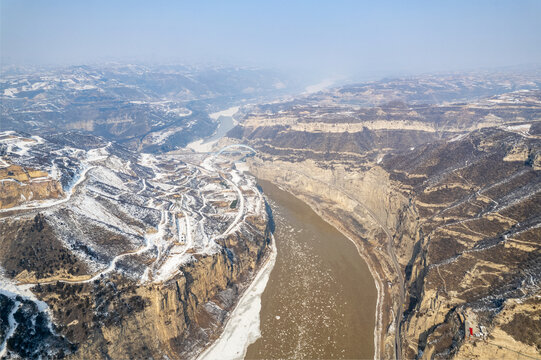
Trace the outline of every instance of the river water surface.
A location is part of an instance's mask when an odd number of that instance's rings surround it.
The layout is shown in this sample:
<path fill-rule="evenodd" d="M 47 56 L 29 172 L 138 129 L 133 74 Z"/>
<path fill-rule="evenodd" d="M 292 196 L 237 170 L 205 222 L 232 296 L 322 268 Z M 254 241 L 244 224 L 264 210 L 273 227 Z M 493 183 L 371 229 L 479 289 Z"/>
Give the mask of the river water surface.
<path fill-rule="evenodd" d="M 354 245 L 336 229 L 324 221 L 305 204 L 288 193 L 265 181 L 259 181 L 270 202 L 276 224 L 275 239 L 278 251 L 275 265 L 261 299 L 261 337 L 247 349 L 246 359 L 302 358 L 309 359 L 364 359 L 373 358 L 375 311 L 377 293 L 372 277 L 367 266 Z"/>

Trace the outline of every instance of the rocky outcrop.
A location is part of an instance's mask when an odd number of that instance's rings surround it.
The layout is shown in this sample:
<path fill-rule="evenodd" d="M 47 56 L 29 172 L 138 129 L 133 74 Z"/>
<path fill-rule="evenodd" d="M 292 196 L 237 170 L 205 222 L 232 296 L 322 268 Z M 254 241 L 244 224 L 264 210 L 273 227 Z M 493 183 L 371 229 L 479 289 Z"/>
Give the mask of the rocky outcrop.
<path fill-rule="evenodd" d="M 4 209 L 11 208 L 30 200 L 42 200 L 59 198 L 63 195 L 63 191 L 59 182 L 53 179 L 45 172 L 28 168 L 24 168 L 13 164 L 0 169 L 0 209 Z"/>
<path fill-rule="evenodd" d="M 35 357 L 86 359 L 91 358 L 115 359 L 156 358 L 182 359 L 192 358 L 218 336 L 229 314 L 266 259 L 271 233 L 264 198 L 255 185 L 255 179 L 234 169 L 234 161 L 206 159 L 200 155 L 178 153 L 159 156 L 136 154 L 123 147 L 89 136 L 86 141 L 64 140 L 62 136 L 48 140 L 12 133 L 7 137 L 0 136 L 0 147 L 7 144 L 2 163 L 11 165 L 0 169 L 9 181 L 29 187 L 31 181 L 46 180 L 59 188 L 58 198 L 49 194 L 48 198 L 21 198 L 20 205 L 0 210 L 0 312 L 5 315 L 0 320 L 0 358 Z"/>
<path fill-rule="evenodd" d="M 218 336 L 230 310 L 234 307 L 239 296 L 257 271 L 264 258 L 270 235 L 264 221 L 251 223 L 261 231 L 260 236 L 248 233 L 230 235 L 223 243 L 225 249 L 218 254 L 200 257 L 194 262 L 181 267 L 181 274 L 165 283 L 143 285 L 119 275 L 98 279 L 90 283 L 76 284 L 57 282 L 40 286 L 36 291 L 39 298 L 50 305 L 59 333 L 73 344 L 77 344 L 77 349 L 69 357 L 75 359 L 82 359 L 98 357 L 120 359 L 168 357 L 172 359 L 191 358 L 207 344 Z"/>
<path fill-rule="evenodd" d="M 450 131 L 438 134 L 443 138 L 416 136 L 418 129 L 395 129 L 391 120 L 385 133 L 378 129 L 362 129 L 362 141 L 355 142 L 343 123 L 355 123 L 350 112 L 322 107 L 299 106 L 281 109 L 279 114 L 256 115 L 270 120 L 258 127 L 252 115 L 229 135 L 259 149 L 259 157 L 250 160 L 250 169 L 259 177 L 273 182 L 303 200 L 328 221 L 353 240 L 373 273 L 379 296 L 376 326 L 376 358 L 416 358 L 481 357 L 494 352 L 503 357 L 536 356 L 539 351 L 539 337 L 529 329 L 538 329 L 539 310 L 532 305 L 540 295 L 539 265 L 541 258 L 539 202 L 541 183 L 536 162 L 541 152 L 537 118 L 526 115 L 519 124 L 505 125 L 507 111 L 516 122 L 516 109 L 522 107 L 530 115 L 539 111 L 539 102 L 527 103 L 533 98 L 526 96 L 527 100 L 517 106 L 495 101 L 498 117 L 487 128 L 457 135 L 451 129 L 470 129 L 463 126 L 476 118 L 449 113 L 445 125 Z M 271 121 L 285 117 L 294 112 L 298 119 L 282 124 Z M 441 118 L 430 115 L 423 120 L 441 126 Z M 527 329 L 518 330 L 527 313 Z M 471 110 L 479 105 L 461 104 Z M 372 109 L 360 109 L 357 113 L 369 113 Z M 328 123 L 325 128 L 315 128 L 322 123 Z"/>
<path fill-rule="evenodd" d="M 491 347 L 505 345 L 508 356 L 513 357 L 514 352 L 530 356 L 535 355 L 540 350 L 532 341 L 515 332 L 513 341 L 508 341 L 503 329 L 511 329 L 510 321 L 523 310 L 510 304 L 533 301 L 539 294 L 539 267 L 540 246 L 539 239 L 540 209 L 538 205 L 541 187 L 538 171 L 520 159 L 509 161 L 508 153 L 513 153 L 517 147 L 526 147 L 536 154 L 540 151 L 540 142 L 494 129 L 472 134 L 462 141 L 429 146 L 412 157 L 399 156 L 384 163 L 385 167 L 413 188 L 412 204 L 419 216 L 418 231 L 421 235 L 417 252 L 410 258 L 405 274 L 409 297 L 404 315 L 403 353 L 407 356 L 431 357 L 456 355 L 460 358 L 489 353 Z M 409 173 L 426 175 L 424 180 L 410 178 L 400 171 L 407 168 Z M 530 314 L 535 320 L 537 312 L 530 308 Z"/>

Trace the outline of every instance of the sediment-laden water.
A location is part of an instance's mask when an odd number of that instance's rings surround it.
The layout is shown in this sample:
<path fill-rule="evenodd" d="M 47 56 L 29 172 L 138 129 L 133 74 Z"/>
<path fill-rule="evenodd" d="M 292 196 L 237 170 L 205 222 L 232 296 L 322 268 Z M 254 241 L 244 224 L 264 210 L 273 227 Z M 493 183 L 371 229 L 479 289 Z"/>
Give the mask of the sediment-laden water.
<path fill-rule="evenodd" d="M 268 182 L 259 181 L 272 206 L 276 227 L 275 237 L 278 250 L 275 266 L 262 296 L 261 321 L 261 337 L 247 349 L 246 359 L 300 358 L 311 359 L 363 359 L 373 358 L 376 288 L 367 266 L 352 243 L 338 231 L 323 220 L 304 203 Z"/>

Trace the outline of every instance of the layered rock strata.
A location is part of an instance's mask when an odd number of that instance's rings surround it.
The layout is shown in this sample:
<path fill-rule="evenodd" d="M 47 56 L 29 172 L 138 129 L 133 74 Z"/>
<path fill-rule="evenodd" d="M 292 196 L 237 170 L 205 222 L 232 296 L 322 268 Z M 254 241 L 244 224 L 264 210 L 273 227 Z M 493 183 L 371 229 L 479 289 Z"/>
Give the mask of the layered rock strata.
<path fill-rule="evenodd" d="M 415 107 L 400 105 L 398 120 L 382 119 L 371 128 L 363 125 L 362 114 L 380 111 L 376 109 L 333 108 L 299 105 L 273 112 L 247 114 L 244 122 L 230 133 L 231 142 L 240 139 L 261 151 L 258 158 L 250 160 L 250 168 L 258 177 L 269 180 L 302 199 L 354 242 L 373 273 L 379 296 L 375 334 L 376 358 L 485 358 L 489 353 L 502 357 L 537 356 L 541 348 L 540 338 L 536 331 L 541 324 L 539 307 L 541 248 L 539 228 L 541 223 L 539 163 L 541 156 L 539 92 L 521 92 L 496 97 L 476 103 L 448 105 L 459 110 L 446 115 L 447 120 L 442 128 L 439 105 L 426 107 L 423 123 L 435 131 L 419 127 L 410 129 L 411 122 L 404 114 L 414 111 Z M 465 117 L 460 115 L 489 103 L 494 104 L 480 112 L 486 115 Z M 486 112 L 499 115 L 488 120 Z M 509 98 L 524 100 L 507 104 Z M 488 121 L 479 126 L 481 119 Z"/>
<path fill-rule="evenodd" d="M 139 155 L 102 139 L 78 133 L 44 138 L 11 132 L 1 137 L 3 167 L 0 172 L 10 182 L 16 182 L 15 195 L 3 191 L 3 199 L 14 199 L 0 209 L 0 301 L 2 317 L 0 324 L 0 354 L 9 358 L 34 357 L 86 359 L 91 358 L 131 359 L 136 358 L 161 358 L 180 359 L 193 357 L 218 336 L 228 314 L 267 256 L 270 237 L 265 201 L 252 178 L 234 170 L 233 163 L 224 156 L 208 158 L 198 155 L 179 153 L 157 156 L 146 154 Z M 42 192 L 31 185 L 38 178 L 57 191 Z M 32 191 L 33 196 L 22 196 L 24 191 Z"/>

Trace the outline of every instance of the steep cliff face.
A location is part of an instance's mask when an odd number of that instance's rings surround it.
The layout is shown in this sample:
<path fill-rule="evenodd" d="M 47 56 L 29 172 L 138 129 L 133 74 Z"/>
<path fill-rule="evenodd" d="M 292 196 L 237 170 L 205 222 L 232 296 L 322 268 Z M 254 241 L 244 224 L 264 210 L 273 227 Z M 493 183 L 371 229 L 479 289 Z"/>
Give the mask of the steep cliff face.
<path fill-rule="evenodd" d="M 409 259 L 404 273 L 409 296 L 404 314 L 403 352 L 407 356 L 433 357 L 455 355 L 462 357 L 485 356 L 502 345 L 512 358 L 514 351 L 527 355 L 534 355 L 539 352 L 539 336 L 530 337 L 513 326 L 513 319 L 528 312 L 533 329 L 538 328 L 539 309 L 530 306 L 539 295 L 541 244 L 539 240 L 541 185 L 540 173 L 528 162 L 521 159 L 509 161 L 509 154 L 514 152 L 517 146 L 526 148 L 537 157 L 541 150 L 540 143 L 537 139 L 497 130 L 488 130 L 472 134 L 460 141 L 428 146 L 412 156 L 395 156 L 382 164 L 394 178 L 411 187 L 411 206 L 419 216 L 416 230 L 419 234 L 418 249 Z M 400 227 L 396 234 L 409 232 Z M 424 176 L 410 178 L 410 174 Z"/>
<path fill-rule="evenodd" d="M 379 168 L 375 168 L 365 173 L 346 170 L 341 166 L 337 166 L 332 170 L 318 167 L 315 162 L 308 160 L 302 163 L 295 163 L 275 161 L 269 162 L 260 162 L 256 160 L 250 162 L 250 168 L 258 178 L 271 181 L 303 200 L 326 220 L 342 232 L 355 243 L 374 276 L 378 293 L 377 316 L 375 325 L 377 334 L 376 353 L 383 358 L 394 357 L 394 331 L 397 311 L 400 311 L 400 306 L 392 300 L 401 296 L 400 278 L 392 258 L 388 255 L 390 236 L 389 228 L 398 226 L 398 219 L 392 209 L 400 209 L 407 203 L 407 199 L 402 195 L 393 191 L 387 174 Z"/>
<path fill-rule="evenodd" d="M 446 130 L 433 132 L 425 129 L 407 129 L 392 119 L 377 129 L 365 127 L 350 133 L 359 121 L 357 113 L 370 113 L 370 109 L 353 110 L 301 105 L 281 108 L 279 113 L 247 115 L 247 120 L 229 135 L 248 143 L 260 151 L 259 157 L 250 161 L 250 168 L 258 177 L 272 181 L 300 198 L 355 242 L 372 271 L 379 295 L 376 326 L 377 349 L 376 356 L 380 358 L 410 358 L 485 357 L 489 354 L 513 358 L 518 354 L 535 357 L 540 351 L 538 335 L 531 335 L 539 326 L 539 306 L 534 305 L 540 295 L 541 244 L 539 240 L 541 179 L 538 164 L 541 152 L 539 128 L 539 92 L 524 92 L 514 97 L 525 99 L 511 104 L 504 100 L 516 95 L 503 95 L 492 99 L 493 105 L 457 105 L 462 111 L 447 114 L 445 123 L 429 114 L 439 112 L 427 106 L 422 122 L 434 127 L 445 125 Z M 486 125 L 478 126 L 479 117 L 474 112 L 480 107 L 492 114 L 499 114 L 498 119 L 485 115 Z M 519 324 L 527 318 L 529 323 L 521 331 Z M 413 108 L 399 110 L 404 114 Z M 473 110 L 469 117 L 463 114 Z"/>
<path fill-rule="evenodd" d="M 12 164 L 7 166 L 0 168 L 0 209 L 5 209 L 15 207 L 27 201 L 34 200 L 41 200 L 60 198 L 63 194 L 61 185 L 58 181 L 51 179 L 48 173 L 30 168 L 27 168 Z"/>
<path fill-rule="evenodd" d="M 216 337 L 241 293 L 254 275 L 264 258 L 264 253 L 269 241 L 266 223 L 261 222 L 249 224 L 258 227 L 260 233 L 256 235 L 248 232 L 231 235 L 223 241 L 224 248 L 220 253 L 206 256 L 197 256 L 195 261 L 179 268 L 181 274 L 164 283 L 152 284 L 142 284 L 117 274 L 95 280 L 89 283 L 77 284 L 58 282 L 40 286 L 35 291 L 38 298 L 49 304 L 59 333 L 78 347 L 69 358 L 84 359 L 98 357 L 120 359 L 147 358 L 159 358 L 165 355 L 172 359 L 190 358 Z"/>
<path fill-rule="evenodd" d="M 138 155 L 124 148 L 91 136 L 82 136 L 73 144 L 74 135 L 65 140 L 61 136 L 45 139 L 12 132 L 0 138 L 4 180 L 15 183 L 14 194 L 4 194 L 6 199 L 17 199 L 18 203 L 0 209 L 0 303 L 2 315 L 0 323 L 0 357 L 97 358 L 131 359 L 136 358 L 192 358 L 217 337 L 229 313 L 266 258 L 270 237 L 265 201 L 252 178 L 236 171 L 231 160 L 183 153 L 155 156 L 148 154 Z M 55 191 L 39 193 L 32 186 L 33 181 L 50 184 Z M 20 196 L 31 187 L 35 196 Z"/>

